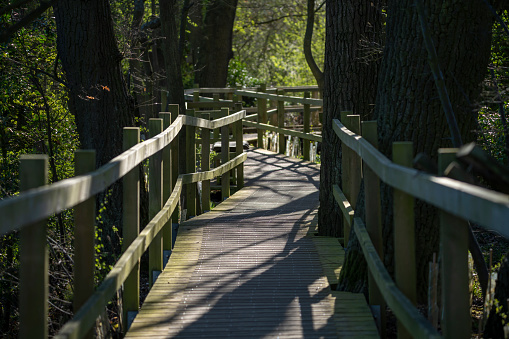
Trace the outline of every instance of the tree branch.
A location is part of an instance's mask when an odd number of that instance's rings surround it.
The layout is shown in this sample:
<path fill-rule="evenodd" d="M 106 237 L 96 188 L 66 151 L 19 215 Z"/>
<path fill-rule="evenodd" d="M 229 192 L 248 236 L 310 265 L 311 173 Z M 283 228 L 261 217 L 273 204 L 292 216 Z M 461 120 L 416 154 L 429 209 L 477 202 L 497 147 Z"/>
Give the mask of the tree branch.
<path fill-rule="evenodd" d="M 7 42 L 10 36 L 22 28 L 26 26 L 36 19 L 41 15 L 50 7 L 56 4 L 58 0 L 52 0 L 47 2 L 41 2 L 40 6 L 28 14 L 19 21 L 11 26 L 4 29 L 0 32 L 0 43 L 4 43 Z"/>

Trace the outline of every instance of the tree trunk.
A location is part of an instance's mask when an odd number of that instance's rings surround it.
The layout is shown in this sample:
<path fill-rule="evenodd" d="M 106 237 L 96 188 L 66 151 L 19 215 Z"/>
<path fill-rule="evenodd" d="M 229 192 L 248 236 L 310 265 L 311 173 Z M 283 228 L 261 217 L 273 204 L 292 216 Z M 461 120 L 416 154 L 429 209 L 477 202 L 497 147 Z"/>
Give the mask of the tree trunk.
<path fill-rule="evenodd" d="M 117 48 L 112 22 L 109 3 L 107 0 L 60 0 L 54 8 L 57 26 L 57 44 L 58 54 L 65 72 L 69 89 L 69 108 L 75 119 L 82 149 L 96 149 L 97 166 L 101 166 L 122 152 L 122 129 L 126 126 L 133 126 L 133 103 L 127 91 L 122 74 L 120 64 L 122 57 Z M 121 197 L 119 185 L 115 185 L 102 219 L 109 225 L 121 226 Z M 109 233 L 111 241 L 115 242 Z"/>
<path fill-rule="evenodd" d="M 172 104 L 179 104 L 181 114 L 184 114 L 185 107 L 184 102 L 184 91 L 181 72 L 181 59 L 179 53 L 179 42 L 176 16 L 179 15 L 179 1 L 175 0 L 160 0 L 160 11 L 162 25 L 163 49 L 164 60 L 166 76 L 166 82 L 168 93 L 168 102 Z"/>
<path fill-rule="evenodd" d="M 207 7 L 206 13 L 201 31 L 202 32 L 196 70 L 195 81 L 202 87 L 226 87 L 229 61 L 233 56 L 232 45 L 233 27 L 238 0 L 213 0 Z"/>
<path fill-rule="evenodd" d="M 384 50 L 382 66 L 379 76 L 377 99 L 374 114 L 378 121 L 380 151 L 391 158 L 392 141 L 413 141 L 415 153 L 423 152 L 435 159 L 439 147 L 451 147 L 450 134 L 428 62 L 416 9 L 412 2 L 393 1 L 388 5 L 387 42 Z M 481 2 L 472 3 L 464 0 L 426 2 L 426 14 L 446 84 L 463 140 L 467 142 L 474 140 L 477 118 L 476 101 L 480 92 L 480 83 L 484 78 L 490 54 L 491 30 L 492 19 L 485 4 Z M 428 264 L 434 252 L 438 252 L 439 235 L 437 210 L 417 200 L 415 209 L 416 215 L 416 249 L 418 292 L 420 302 L 424 301 L 426 296 Z M 385 264 L 391 274 L 394 269 L 392 189 L 382 183 L 381 193 L 383 217 Z"/>
<path fill-rule="evenodd" d="M 332 120 L 340 117 L 340 111 L 349 110 L 365 119 L 369 118 L 375 101 L 377 76 L 380 62 L 380 56 L 369 59 L 369 55 L 380 55 L 381 44 L 383 43 L 383 18 L 381 6 L 382 1 L 360 2 L 350 1 L 327 1 L 326 8 L 326 15 L 327 21 L 326 36 L 324 95 L 323 140 L 321 155 L 321 167 L 319 225 L 319 235 L 341 236 L 340 230 L 342 223 L 342 215 L 332 195 L 332 185 L 337 184 L 341 186 L 340 167 L 341 167 L 340 146 L 339 140 L 332 130 Z M 375 48 L 367 49 L 368 45 Z"/>

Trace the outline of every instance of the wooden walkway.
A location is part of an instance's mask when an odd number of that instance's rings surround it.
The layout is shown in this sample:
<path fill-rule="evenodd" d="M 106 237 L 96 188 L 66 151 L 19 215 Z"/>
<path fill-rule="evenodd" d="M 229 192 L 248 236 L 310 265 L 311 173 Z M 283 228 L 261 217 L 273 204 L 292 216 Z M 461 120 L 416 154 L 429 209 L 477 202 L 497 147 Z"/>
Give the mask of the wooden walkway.
<path fill-rule="evenodd" d="M 127 334 L 128 338 L 318 338 L 357 337 L 362 338 L 377 337 L 376 329 L 363 296 L 341 292 L 331 292 L 330 285 L 336 282 L 342 262 L 342 250 L 337 239 L 313 236 L 318 202 L 319 166 L 261 150 L 250 151 L 245 167 L 246 187 L 209 212 L 182 224 L 170 260 L 151 290 Z"/>

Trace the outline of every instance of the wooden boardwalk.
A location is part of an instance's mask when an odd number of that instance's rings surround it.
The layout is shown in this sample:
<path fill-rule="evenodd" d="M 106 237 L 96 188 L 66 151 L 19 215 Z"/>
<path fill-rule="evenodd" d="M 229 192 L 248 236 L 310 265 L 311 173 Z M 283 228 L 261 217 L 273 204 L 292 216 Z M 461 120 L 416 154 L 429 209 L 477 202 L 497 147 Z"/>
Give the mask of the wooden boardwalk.
<path fill-rule="evenodd" d="M 261 150 L 250 151 L 245 167 L 246 187 L 209 212 L 182 224 L 170 260 L 154 285 L 127 334 L 127 338 L 226 338 L 328 338 L 377 337 L 376 329 L 363 296 L 340 292 L 331 292 L 330 285 L 336 282 L 342 262 L 342 251 L 337 239 L 313 236 L 318 199 L 319 166 Z"/>

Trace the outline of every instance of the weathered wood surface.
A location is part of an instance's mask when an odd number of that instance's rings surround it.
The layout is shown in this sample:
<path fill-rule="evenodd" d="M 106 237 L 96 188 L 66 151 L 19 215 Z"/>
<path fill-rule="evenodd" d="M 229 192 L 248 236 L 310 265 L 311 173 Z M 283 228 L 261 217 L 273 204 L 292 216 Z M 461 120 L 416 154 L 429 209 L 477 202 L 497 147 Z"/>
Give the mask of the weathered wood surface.
<path fill-rule="evenodd" d="M 434 176 L 395 164 L 378 151 L 363 138 L 347 129 L 339 120 L 334 119 L 332 123 L 334 131 L 341 141 L 361 156 L 363 160 L 377 175 L 381 180 L 391 186 L 437 207 L 452 214 L 477 223 L 489 230 L 497 231 L 505 237 L 509 237 L 509 229 L 505 225 L 505 221 L 509 219 L 509 195 L 500 193 L 448 178 Z"/>
<path fill-rule="evenodd" d="M 212 337 L 259 338 L 263 337 L 298 338 L 376 337 L 376 329 L 363 297 L 340 292 L 331 292 L 329 284 L 336 283 L 342 263 L 342 249 L 336 239 L 315 237 L 312 224 L 316 222 L 316 209 L 318 202 L 319 166 L 293 159 L 264 150 L 250 151 L 245 166 L 246 187 L 209 212 L 191 219 L 180 226 L 178 237 L 168 264 L 146 299 L 128 334 L 128 338 Z"/>

